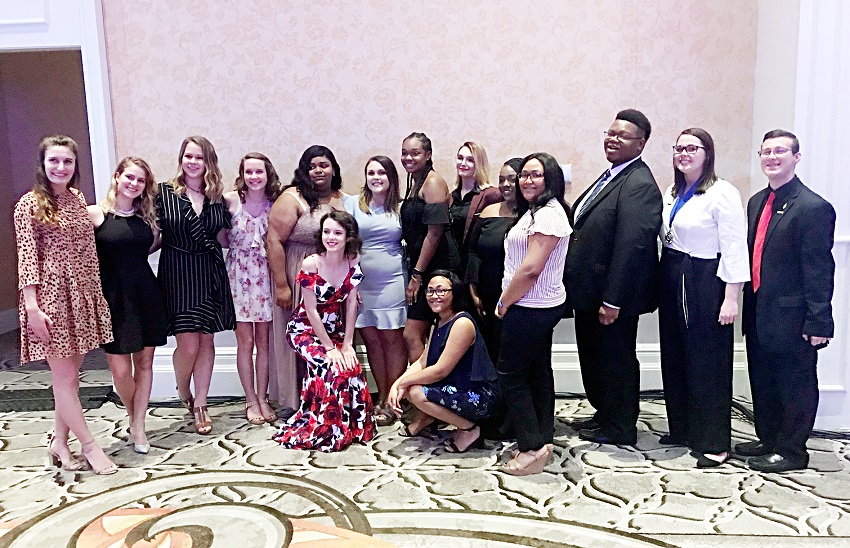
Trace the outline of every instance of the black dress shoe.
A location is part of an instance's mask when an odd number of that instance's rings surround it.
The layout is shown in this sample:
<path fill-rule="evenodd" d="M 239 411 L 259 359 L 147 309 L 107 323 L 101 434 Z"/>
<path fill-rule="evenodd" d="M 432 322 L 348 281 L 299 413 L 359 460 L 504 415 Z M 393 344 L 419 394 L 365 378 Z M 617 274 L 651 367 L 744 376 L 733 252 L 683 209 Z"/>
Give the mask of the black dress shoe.
<path fill-rule="evenodd" d="M 594 430 L 600 428 L 601 424 L 593 417 L 588 418 L 580 420 L 576 420 L 569 423 L 570 427 L 576 430 Z"/>
<path fill-rule="evenodd" d="M 636 441 L 636 434 L 631 435 L 619 434 L 612 434 L 600 429 L 591 430 L 587 429 L 579 431 L 578 435 L 580 439 L 601 444 L 622 445 L 635 445 Z"/>
<path fill-rule="evenodd" d="M 660 445 L 676 445 L 683 446 L 687 444 L 674 437 L 669 434 L 665 434 L 661 436 L 658 441 Z"/>
<path fill-rule="evenodd" d="M 741 456 L 748 457 L 757 457 L 769 454 L 771 450 L 759 440 L 741 443 L 734 445 L 734 453 Z"/>
<path fill-rule="evenodd" d="M 770 454 L 752 458 L 748 462 L 748 466 L 753 470 L 772 473 L 784 472 L 794 470 L 801 470 L 806 468 L 808 464 L 807 462 L 788 459 L 777 453 Z"/>

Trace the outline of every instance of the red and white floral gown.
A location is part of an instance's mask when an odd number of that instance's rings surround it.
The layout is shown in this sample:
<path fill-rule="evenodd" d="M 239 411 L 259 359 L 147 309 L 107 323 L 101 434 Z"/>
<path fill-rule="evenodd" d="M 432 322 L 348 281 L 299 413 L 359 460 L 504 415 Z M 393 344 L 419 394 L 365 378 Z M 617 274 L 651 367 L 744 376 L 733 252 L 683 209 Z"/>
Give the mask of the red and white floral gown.
<path fill-rule="evenodd" d="M 287 332 L 291 346 L 307 362 L 307 375 L 302 384 L 300 409 L 280 429 L 273 439 L 288 449 L 312 449 L 328 452 L 341 450 L 352 443 L 369 441 L 375 436 L 376 428 L 372 414 L 372 403 L 365 377 L 359 365 L 355 373 L 342 375 L 332 368 L 323 346 L 309 323 L 303 301 L 293 313 L 287 326 Z M 335 288 L 317 273 L 299 272 L 296 281 L 304 291 L 313 291 L 317 298 L 317 309 L 327 333 L 338 349 L 342 346 L 344 338 L 344 302 L 354 288 L 362 281 L 363 275 L 358 265 L 353 265 L 339 288 Z"/>

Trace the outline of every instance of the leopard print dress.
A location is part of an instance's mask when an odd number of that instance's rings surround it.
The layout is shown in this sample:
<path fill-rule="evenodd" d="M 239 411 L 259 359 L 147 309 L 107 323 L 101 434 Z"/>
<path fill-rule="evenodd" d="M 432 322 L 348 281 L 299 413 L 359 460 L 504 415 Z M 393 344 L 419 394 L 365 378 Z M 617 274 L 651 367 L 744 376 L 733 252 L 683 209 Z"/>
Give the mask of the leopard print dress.
<path fill-rule="evenodd" d="M 19 297 L 19 316 L 21 328 L 21 363 L 48 358 L 63 358 L 85 353 L 113 340 L 110 313 L 101 288 L 93 227 L 87 214 L 85 198 L 79 190 L 73 188 L 57 197 L 59 223 L 49 225 L 37 221 L 34 216 L 37 208 L 36 198 L 33 192 L 26 193 L 14 207 L 14 221 L 17 242 L 19 289 L 35 284 L 40 308 L 53 322 L 50 341 L 46 343 L 39 340 L 27 326 L 27 315 L 22 291 Z"/>

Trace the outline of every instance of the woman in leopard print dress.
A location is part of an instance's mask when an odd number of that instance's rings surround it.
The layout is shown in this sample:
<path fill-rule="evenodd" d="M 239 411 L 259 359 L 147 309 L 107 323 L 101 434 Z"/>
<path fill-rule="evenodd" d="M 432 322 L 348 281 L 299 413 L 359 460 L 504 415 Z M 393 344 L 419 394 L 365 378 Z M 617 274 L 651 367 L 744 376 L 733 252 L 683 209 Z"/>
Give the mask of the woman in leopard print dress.
<path fill-rule="evenodd" d="M 69 432 L 73 432 L 82 445 L 82 456 L 97 474 L 114 474 L 118 469 L 96 443 L 86 424 L 79 398 L 79 370 L 85 353 L 113 340 L 110 313 L 101 289 L 93 228 L 89 220 L 84 195 L 74 187 L 79 179 L 76 143 L 68 136 L 56 135 L 42 140 L 38 148 L 39 161 L 34 188 L 21 198 L 13 210 L 17 243 L 20 298 L 19 313 L 21 332 L 21 359 L 23 363 L 46 358 L 51 371 L 55 404 L 55 431 L 48 443 L 48 450 L 54 461 L 67 470 L 77 470 L 83 464 L 73 457 L 67 445 Z"/>

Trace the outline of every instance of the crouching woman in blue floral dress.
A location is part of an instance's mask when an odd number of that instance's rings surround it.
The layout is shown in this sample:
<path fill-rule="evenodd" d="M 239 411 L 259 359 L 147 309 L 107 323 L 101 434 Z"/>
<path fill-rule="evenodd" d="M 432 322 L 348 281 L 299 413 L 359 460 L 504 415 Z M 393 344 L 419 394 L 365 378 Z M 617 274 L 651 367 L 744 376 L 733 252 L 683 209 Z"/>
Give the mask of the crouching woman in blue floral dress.
<path fill-rule="evenodd" d="M 428 283 L 426 298 L 431 309 L 438 317 L 424 352 L 393 385 L 387 401 L 397 415 L 401 414 L 401 399 L 407 399 L 418 411 L 412 422 L 401 429 L 401 436 L 416 436 L 438 419 L 456 427 L 455 434 L 446 447 L 447 452 L 462 453 L 473 447 L 479 447 L 483 441 L 478 423 L 494 414 L 498 409 L 499 395 L 496 369 L 490 359 L 483 339 L 471 316 L 465 311 L 468 305 L 465 288 L 457 275 L 445 270 L 436 270 Z"/>

